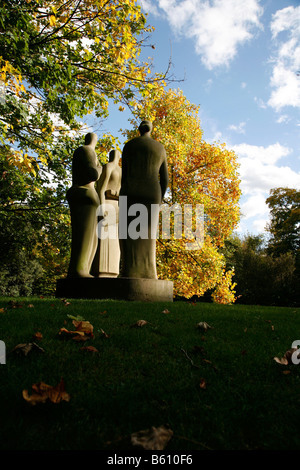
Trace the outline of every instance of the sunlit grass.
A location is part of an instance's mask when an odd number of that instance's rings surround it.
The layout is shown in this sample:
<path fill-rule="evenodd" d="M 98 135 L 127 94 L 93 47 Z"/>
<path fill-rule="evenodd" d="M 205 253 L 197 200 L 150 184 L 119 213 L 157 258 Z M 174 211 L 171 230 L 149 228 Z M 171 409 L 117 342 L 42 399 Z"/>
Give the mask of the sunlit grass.
<path fill-rule="evenodd" d="M 300 415 L 300 365 L 281 366 L 274 361 L 274 356 L 282 357 L 294 340 L 300 339 L 300 309 L 236 305 L 224 306 L 213 304 L 181 302 L 167 303 L 137 303 L 133 302 L 72 300 L 65 302 L 58 299 L 23 298 L 13 300 L 22 305 L 13 309 L 7 297 L 0 300 L 0 339 L 6 343 L 6 364 L 0 366 L 1 449 L 95 449 L 106 450 L 131 449 L 130 433 L 162 424 L 168 425 L 174 433 L 167 450 L 236 449 L 300 449 L 298 426 Z M 69 402 L 39 404 L 32 406 L 25 401 L 21 394 L 25 388 L 30 394 L 32 384 L 42 381 L 53 386 L 57 385 L 62 377 L 70 397 Z M 59 336 L 60 328 L 74 329 L 70 316 L 82 316 L 94 326 L 94 337 L 83 343 Z M 30 342 L 38 330 L 44 337 L 37 343 L 45 352 L 32 351 L 26 357 L 12 351 L 17 344 Z M 197 323 L 206 321 L 212 328 L 205 331 L 197 328 Z M 140 318 L 149 322 L 141 328 L 133 326 Z M 83 351 L 82 346 L 93 345 L 99 352 Z"/>

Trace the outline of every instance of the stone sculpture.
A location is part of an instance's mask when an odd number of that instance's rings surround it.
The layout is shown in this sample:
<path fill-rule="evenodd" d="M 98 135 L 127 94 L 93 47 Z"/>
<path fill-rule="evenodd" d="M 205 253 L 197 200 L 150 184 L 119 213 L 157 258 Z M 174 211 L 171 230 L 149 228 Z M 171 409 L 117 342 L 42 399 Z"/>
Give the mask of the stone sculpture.
<path fill-rule="evenodd" d="M 85 144 L 74 151 L 72 163 L 72 186 L 67 192 L 67 200 L 69 204 L 71 216 L 72 237 L 71 248 L 71 255 L 67 278 L 80 278 L 93 277 L 90 273 L 92 262 L 94 258 L 97 247 L 97 237 L 96 230 L 97 218 L 96 213 L 100 203 L 98 194 L 95 189 L 95 183 L 99 178 L 102 171 L 102 167 L 99 162 L 96 155 L 95 148 L 97 141 L 97 135 L 93 133 L 88 133 L 85 137 Z"/>
<path fill-rule="evenodd" d="M 122 172 L 119 164 L 121 153 L 117 150 L 112 150 L 109 154 L 109 162 L 103 166 L 102 173 L 95 186 L 100 200 L 100 221 L 98 225 L 98 245 L 91 271 L 95 277 L 117 277 L 119 273 L 120 259 L 120 250 L 118 234 L 119 202 L 118 204 L 121 181 L 121 176 Z"/>
<path fill-rule="evenodd" d="M 126 196 L 127 200 L 128 214 L 137 207 L 135 204 L 142 204 L 147 210 L 146 229 L 147 237 L 133 239 L 127 234 L 120 236 L 120 242 L 122 265 L 122 277 L 137 278 L 157 279 L 156 262 L 156 233 L 158 221 L 159 209 L 168 185 L 168 174 L 166 153 L 163 145 L 151 138 L 152 124 L 149 120 L 141 121 L 139 128 L 140 136 L 133 139 L 126 143 L 123 149 L 122 156 L 122 178 L 120 196 Z M 127 215 L 128 219 L 127 228 L 132 220 L 132 216 Z M 120 206 L 120 223 L 123 216 L 122 209 Z M 157 208 L 154 215 L 152 208 Z"/>

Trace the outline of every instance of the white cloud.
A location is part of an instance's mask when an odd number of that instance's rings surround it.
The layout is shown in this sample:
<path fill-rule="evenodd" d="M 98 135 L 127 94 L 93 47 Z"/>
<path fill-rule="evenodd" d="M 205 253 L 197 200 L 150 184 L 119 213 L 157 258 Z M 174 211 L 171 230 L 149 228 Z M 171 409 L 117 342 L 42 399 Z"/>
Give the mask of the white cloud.
<path fill-rule="evenodd" d="M 300 6 L 296 7 L 291 6 L 277 11 L 272 17 L 272 21 L 270 26 L 273 40 L 275 40 L 277 49 L 272 60 L 274 64 L 271 79 L 272 92 L 268 104 L 279 112 L 284 106 L 300 107 L 300 81 L 297 73 L 300 68 Z"/>
<path fill-rule="evenodd" d="M 245 218 L 246 219 L 260 215 L 268 214 L 268 209 L 265 203 L 266 198 L 265 197 L 262 193 L 258 193 L 254 195 L 249 197 L 245 202 L 241 204 L 241 211 Z"/>
<path fill-rule="evenodd" d="M 139 0 L 139 2 L 144 10 L 156 16 L 159 15 L 157 7 L 153 4 L 153 1 L 149 0 Z"/>
<path fill-rule="evenodd" d="M 245 143 L 231 147 L 237 155 L 240 166 L 239 170 L 241 181 L 242 198 L 241 201 L 241 211 L 243 215 L 240 228 L 241 231 L 245 225 L 243 221 L 250 222 L 253 217 L 252 225 L 254 230 L 260 232 L 264 229 L 269 217 L 269 209 L 265 202 L 271 189 L 277 187 L 284 187 L 299 188 L 300 184 L 300 174 L 293 170 L 288 165 L 282 166 L 278 164 L 280 160 L 290 155 L 291 151 L 290 149 L 278 143 L 272 144 L 267 147 L 250 145 Z"/>
<path fill-rule="evenodd" d="M 264 101 L 260 98 L 256 97 L 254 97 L 254 101 L 257 103 L 258 107 L 262 109 L 266 109 L 267 107 L 267 106 Z"/>
<path fill-rule="evenodd" d="M 287 123 L 289 122 L 291 118 L 287 115 L 286 114 L 284 115 L 280 115 L 278 119 L 276 121 L 278 124 Z"/>
<path fill-rule="evenodd" d="M 253 37 L 253 31 L 262 27 L 259 20 L 263 12 L 262 8 L 259 4 L 259 0 L 225 0 L 158 0 L 158 4 L 160 8 L 165 14 L 173 30 L 178 34 L 194 40 L 196 53 L 200 55 L 203 63 L 208 69 L 229 64 L 237 54 L 238 47 Z"/>
<path fill-rule="evenodd" d="M 231 130 L 240 134 L 245 134 L 245 129 L 246 123 L 244 122 L 242 122 L 237 125 L 232 124 L 232 125 L 229 126 L 229 130 Z"/>
<path fill-rule="evenodd" d="M 290 154 L 291 150 L 277 142 L 277 143 L 269 145 L 268 147 L 258 146 L 247 144 L 245 143 L 234 146 L 233 149 L 239 157 L 243 158 L 252 163 L 271 164 L 275 164 L 279 160 L 284 157 Z"/>

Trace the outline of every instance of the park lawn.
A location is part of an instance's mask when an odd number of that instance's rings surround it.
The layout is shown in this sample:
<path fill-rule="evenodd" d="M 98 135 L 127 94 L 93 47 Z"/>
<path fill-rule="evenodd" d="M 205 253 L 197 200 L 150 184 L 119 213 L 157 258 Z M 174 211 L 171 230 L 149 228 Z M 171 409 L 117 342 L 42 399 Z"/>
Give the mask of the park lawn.
<path fill-rule="evenodd" d="M 292 308 L 237 305 L 226 306 L 209 303 L 174 302 L 170 303 L 149 303 L 90 300 L 64 300 L 52 298 L 0 298 L 0 339 L 6 343 L 6 363 L 0 366 L 0 382 L 1 450 L 132 450 L 131 433 L 166 425 L 174 432 L 166 447 L 167 451 L 217 450 L 300 449 L 300 364 L 283 365 L 276 362 L 273 357 L 282 357 L 296 339 L 300 341 L 300 308 Z M 34 407 L 23 398 L 23 389 L 33 394 L 32 385 L 42 382 L 55 387 L 62 379 L 70 401 L 37 403 Z M 59 334 L 61 329 L 74 330 L 71 318 L 81 316 L 93 326 L 93 335 L 85 342 L 75 341 L 72 336 Z M 34 342 L 45 352 L 34 349 L 26 355 L 13 350 L 18 344 Z M 197 327 L 199 322 L 205 322 L 212 327 L 206 330 Z M 134 326 L 139 319 L 147 321 L 142 327 Z M 98 351 L 81 349 L 89 345 Z M 32 336 L 41 332 L 41 339 Z"/>

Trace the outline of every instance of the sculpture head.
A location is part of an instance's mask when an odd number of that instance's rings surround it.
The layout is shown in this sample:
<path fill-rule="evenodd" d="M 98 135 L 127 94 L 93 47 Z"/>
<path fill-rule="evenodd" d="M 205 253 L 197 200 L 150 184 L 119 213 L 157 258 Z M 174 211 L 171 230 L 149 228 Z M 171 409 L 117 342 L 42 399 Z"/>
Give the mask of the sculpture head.
<path fill-rule="evenodd" d="M 115 161 L 118 162 L 120 160 L 121 156 L 121 152 L 119 150 L 113 149 L 115 150 L 111 150 L 109 154 L 109 162 Z"/>
<path fill-rule="evenodd" d="M 89 132 L 91 133 L 86 134 L 85 139 L 85 145 L 89 145 L 93 144 L 95 146 L 97 142 L 97 135 L 95 133 Z"/>
<path fill-rule="evenodd" d="M 146 133 L 148 133 L 150 134 L 152 130 L 152 126 L 153 127 L 151 122 L 147 120 L 143 120 L 140 125 L 139 128 L 140 134 L 143 135 Z"/>

